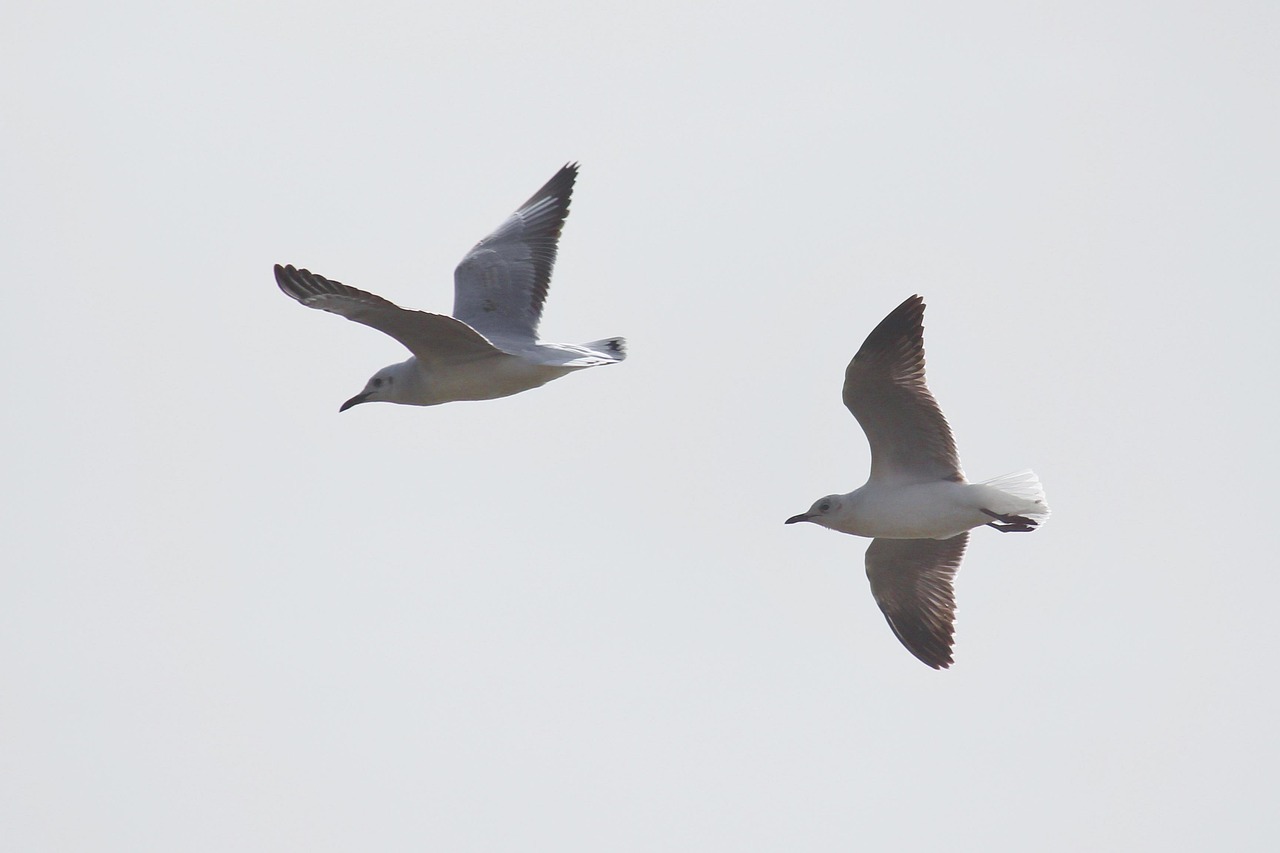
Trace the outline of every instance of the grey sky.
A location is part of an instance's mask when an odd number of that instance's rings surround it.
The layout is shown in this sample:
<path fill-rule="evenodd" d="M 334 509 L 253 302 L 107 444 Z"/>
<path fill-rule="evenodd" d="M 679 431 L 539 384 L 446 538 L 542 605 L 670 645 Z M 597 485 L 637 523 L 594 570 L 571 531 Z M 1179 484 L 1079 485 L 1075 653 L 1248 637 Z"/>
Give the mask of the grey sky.
<path fill-rule="evenodd" d="M 1280 15 L 1273 4 L 308 4 L 126 4 L 19 4 L 1 14 L 0 263 L 10 296 L 0 340 L 6 368 L 0 594 L 0 829 L 10 850 L 1267 850 L 1277 845 L 1275 438 Z M 876 322 L 913 292 L 924 295 L 929 378 L 974 480 L 1032 466 L 1043 480 L 1055 517 L 1030 537 L 976 531 L 958 579 L 956 667 L 934 673 L 897 645 L 870 596 L 862 564 L 866 541 L 781 523 L 823 493 L 852 490 L 866 475 L 867 443 L 839 399 L 844 366 Z M 512 398 L 423 409 L 374 404 L 336 413 L 374 370 L 405 355 L 387 336 L 298 306 L 275 289 L 271 264 L 291 262 L 410 307 L 447 312 L 461 255 L 569 159 L 583 162 L 541 330 L 550 341 L 626 335 L 632 357 Z"/>

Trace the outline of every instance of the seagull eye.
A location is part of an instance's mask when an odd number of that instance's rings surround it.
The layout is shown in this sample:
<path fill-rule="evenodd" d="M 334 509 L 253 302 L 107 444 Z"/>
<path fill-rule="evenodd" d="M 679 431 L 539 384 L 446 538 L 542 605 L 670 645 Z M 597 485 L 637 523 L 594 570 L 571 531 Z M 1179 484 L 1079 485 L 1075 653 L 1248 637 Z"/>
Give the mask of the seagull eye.
<path fill-rule="evenodd" d="M 824 513 L 830 511 L 830 503 L 825 501 L 818 506 L 819 511 Z"/>
<path fill-rule="evenodd" d="M 379 378 L 375 378 L 372 383 L 373 387 L 378 388 L 383 384 L 383 379 Z"/>

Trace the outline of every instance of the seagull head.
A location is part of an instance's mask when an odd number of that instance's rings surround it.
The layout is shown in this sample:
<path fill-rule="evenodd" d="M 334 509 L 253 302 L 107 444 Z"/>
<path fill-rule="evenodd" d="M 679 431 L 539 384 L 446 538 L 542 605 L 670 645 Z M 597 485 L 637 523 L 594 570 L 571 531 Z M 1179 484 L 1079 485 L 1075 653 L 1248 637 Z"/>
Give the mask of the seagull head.
<path fill-rule="evenodd" d="M 808 511 L 788 518 L 784 523 L 789 524 L 800 522 L 812 522 L 821 526 L 830 527 L 833 516 L 839 513 L 843 505 L 842 495 L 828 495 L 815 502 Z"/>
<path fill-rule="evenodd" d="M 378 401 L 390 401 L 395 402 L 397 398 L 397 376 L 400 365 L 391 365 L 380 370 L 370 378 L 362 392 L 349 399 L 340 406 L 340 412 L 362 403 Z"/>

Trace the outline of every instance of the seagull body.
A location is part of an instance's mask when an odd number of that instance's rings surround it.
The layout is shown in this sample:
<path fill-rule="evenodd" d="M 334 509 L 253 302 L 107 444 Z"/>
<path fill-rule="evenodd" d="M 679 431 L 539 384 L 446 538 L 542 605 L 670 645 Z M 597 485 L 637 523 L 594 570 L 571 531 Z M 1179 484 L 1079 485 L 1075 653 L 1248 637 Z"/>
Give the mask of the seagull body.
<path fill-rule="evenodd" d="M 491 234 L 474 246 L 456 268 L 453 316 L 404 309 L 380 297 L 289 265 L 275 265 L 275 278 L 282 291 L 304 305 L 331 312 L 379 330 L 398 340 L 413 354 L 408 360 L 378 370 L 359 394 L 342 404 L 340 411 L 364 402 L 380 401 L 425 406 L 457 401 L 494 399 L 525 391 L 580 369 L 622 361 L 626 357 L 624 338 L 610 338 L 579 345 L 538 342 L 537 331 L 578 166 L 569 163 Z"/>
<path fill-rule="evenodd" d="M 959 567 L 971 529 L 986 525 L 1003 532 L 1029 532 L 1050 516 L 1041 485 L 1032 471 L 1021 471 L 978 484 L 966 482 L 948 425 L 924 380 L 923 300 L 915 295 L 896 308 L 870 334 L 846 370 L 843 400 L 864 430 L 871 446 L 872 462 L 868 483 L 850 493 L 822 497 L 805 513 L 788 518 L 786 524 L 807 521 L 837 531 L 874 539 L 866 554 L 866 569 L 874 596 L 895 635 L 912 654 L 935 669 L 950 666 L 954 626 L 954 576 Z"/>
<path fill-rule="evenodd" d="M 972 484 L 951 480 L 897 485 L 872 482 L 848 494 L 830 496 L 817 503 L 829 502 L 833 504 L 826 512 L 812 518 L 805 518 L 837 531 L 870 538 L 901 539 L 948 539 L 974 528 L 992 523 L 994 516 L 1044 512 L 1033 500 L 1014 495 L 989 483 Z"/>

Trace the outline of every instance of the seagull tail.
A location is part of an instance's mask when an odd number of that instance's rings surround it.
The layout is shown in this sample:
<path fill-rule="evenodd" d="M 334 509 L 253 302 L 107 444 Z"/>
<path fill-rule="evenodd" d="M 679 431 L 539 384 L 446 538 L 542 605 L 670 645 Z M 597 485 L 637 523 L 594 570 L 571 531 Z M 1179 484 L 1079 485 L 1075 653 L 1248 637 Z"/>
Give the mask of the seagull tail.
<path fill-rule="evenodd" d="M 581 344 L 583 348 L 589 350 L 610 361 L 618 362 L 626 359 L 626 342 L 624 337 L 614 337 Z"/>
<path fill-rule="evenodd" d="M 1025 469 L 996 477 L 981 484 L 996 490 L 1010 499 L 1008 507 L 991 508 L 998 512 L 1015 514 L 1030 518 L 1039 524 L 1048 519 L 1051 514 L 1047 502 L 1044 490 L 1035 473 L 1029 469 Z"/>

